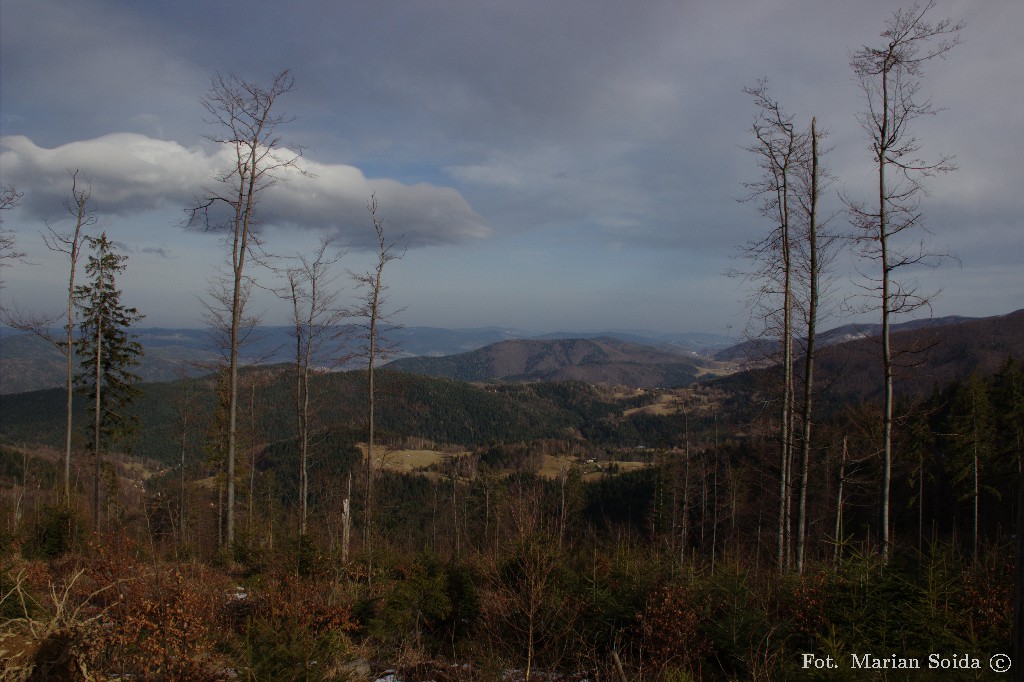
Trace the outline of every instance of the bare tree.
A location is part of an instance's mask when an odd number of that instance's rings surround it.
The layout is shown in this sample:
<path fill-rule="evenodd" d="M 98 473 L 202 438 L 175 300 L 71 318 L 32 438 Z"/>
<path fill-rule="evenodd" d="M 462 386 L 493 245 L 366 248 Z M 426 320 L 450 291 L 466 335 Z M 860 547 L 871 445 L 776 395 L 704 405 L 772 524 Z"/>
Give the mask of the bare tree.
<path fill-rule="evenodd" d="M 7 260 L 23 260 L 26 254 L 16 250 L 15 232 L 2 228 L 2 218 L 0 218 L 0 269 L 8 265 Z M 2 185 L 0 189 L 0 212 L 15 208 L 19 203 L 24 193 L 18 192 L 13 186 Z M 3 280 L 0 276 L 0 288 L 3 288 Z"/>
<path fill-rule="evenodd" d="M 786 113 L 779 102 L 770 95 L 765 79 L 744 91 L 752 96 L 759 111 L 752 130 L 756 142 L 747 149 L 757 156 L 762 178 L 745 185 L 750 192 L 746 200 L 758 201 L 759 212 L 775 225 L 764 238 L 747 245 L 744 254 L 755 266 L 742 276 L 757 283 L 751 299 L 751 309 L 762 327 L 761 336 L 780 339 L 780 362 L 783 373 L 780 428 L 779 505 L 777 544 L 777 561 L 781 571 L 789 570 L 795 550 L 797 571 L 802 571 L 806 528 L 806 502 L 810 460 L 815 342 L 823 292 L 828 289 L 825 274 L 835 257 L 835 236 L 824 233 L 819 204 L 828 176 L 821 165 L 820 134 L 814 117 L 808 129 L 798 130 L 793 116 Z M 796 376 L 798 361 L 795 346 L 803 344 L 803 373 L 801 391 L 797 390 Z M 797 531 L 793 533 L 793 497 L 797 488 L 799 501 L 796 516 Z M 798 440 L 800 445 L 799 484 L 795 459 Z M 798 392 L 804 400 L 798 416 L 796 406 Z"/>
<path fill-rule="evenodd" d="M 50 339 L 64 353 L 66 360 L 66 415 L 64 471 L 64 499 L 69 502 L 71 493 L 70 485 L 71 475 L 70 468 L 72 445 L 73 397 L 74 383 L 74 321 L 75 281 L 77 264 L 80 257 L 86 228 L 96 224 L 95 214 L 89 205 L 91 190 L 88 186 L 80 188 L 77 182 L 78 170 L 70 171 L 72 187 L 70 196 L 65 198 L 64 207 L 74 220 L 74 225 L 70 232 L 59 232 L 51 225 L 47 224 L 48 234 L 44 235 L 44 242 L 48 248 L 68 255 L 70 264 L 64 340 L 58 342 Z M 32 322 L 37 331 L 49 339 L 44 327 L 37 321 Z"/>
<path fill-rule="evenodd" d="M 882 478 L 880 496 L 880 543 L 883 556 L 890 555 L 890 492 L 892 461 L 893 395 L 894 360 L 890 342 L 891 316 L 910 313 L 928 306 L 935 294 L 921 291 L 915 280 L 896 275 L 914 266 L 935 265 L 942 256 L 929 250 L 920 239 L 907 239 L 923 228 L 923 214 L 920 209 L 924 178 L 956 169 L 950 156 L 940 156 L 931 161 L 920 158 L 921 144 L 911 129 L 916 118 L 937 114 L 939 110 L 921 91 L 924 64 L 935 57 L 943 57 L 962 41 L 959 34 L 965 25 L 946 18 L 931 24 L 926 17 L 935 5 L 932 0 L 925 4 L 916 3 L 906 10 L 897 10 L 884 24 L 882 47 L 863 47 L 854 53 L 850 63 L 864 97 L 865 109 L 858 118 L 870 141 L 871 157 L 877 168 L 877 203 L 847 201 L 855 231 L 854 248 L 860 257 L 878 264 L 878 274 L 865 276 L 864 289 L 872 301 L 863 309 L 881 312 L 881 336 L 884 382 Z"/>
<path fill-rule="evenodd" d="M 295 257 L 298 264 L 285 270 L 288 286 L 286 292 L 279 292 L 292 303 L 292 333 L 296 344 L 295 367 L 295 391 L 296 431 L 299 453 L 300 535 L 307 533 L 308 499 L 308 468 L 311 432 L 310 421 L 313 414 L 312 396 L 310 388 L 310 376 L 326 363 L 333 366 L 342 361 L 329 345 L 338 336 L 338 326 L 347 313 L 337 306 L 340 291 L 334 285 L 339 277 L 330 270 L 342 257 L 343 253 L 328 253 L 332 246 L 332 240 L 323 238 L 318 249 L 311 258 L 301 255 Z"/>
<path fill-rule="evenodd" d="M 796 570 L 802 574 L 804 566 L 807 528 L 807 502 L 811 453 L 814 387 L 814 365 L 816 354 L 816 335 L 820 318 L 828 312 L 824 305 L 829 293 L 829 281 L 827 277 L 836 256 L 836 235 L 823 231 L 830 218 L 822 218 L 820 204 L 825 186 L 831 178 L 820 162 L 825 151 L 818 146 L 823 134 L 818 130 L 816 117 L 812 117 L 810 129 L 806 136 L 806 156 L 798 166 L 796 199 L 801 227 L 797 250 L 798 272 L 805 325 L 802 392 L 803 400 L 801 417 L 802 431 L 800 435 L 801 459 L 796 544 Z"/>
<path fill-rule="evenodd" d="M 278 114 L 274 106 L 279 98 L 293 88 L 294 80 L 287 69 L 273 76 L 268 87 L 234 76 L 215 75 L 209 93 L 201 102 L 210 117 L 209 122 L 219 130 L 208 138 L 231 150 L 233 165 L 218 177 L 218 186 L 206 190 L 205 194 L 189 212 L 187 225 L 202 224 L 207 230 L 224 229 L 230 254 L 231 277 L 230 326 L 228 345 L 228 421 L 226 454 L 227 474 L 227 502 L 226 539 L 229 545 L 233 543 L 235 531 L 235 464 L 237 435 L 239 334 L 243 326 L 245 294 L 248 281 L 245 268 L 247 258 L 256 255 L 260 240 L 256 231 L 258 201 L 280 174 L 290 169 L 297 170 L 298 153 L 285 150 L 277 134 L 277 128 L 291 119 Z"/>
<path fill-rule="evenodd" d="M 212 344 L 220 353 L 220 360 L 209 365 L 208 369 L 218 375 L 218 399 L 221 404 L 213 420 L 217 426 L 210 428 L 208 447 L 215 461 L 226 470 L 230 397 L 229 392 L 230 362 L 233 337 L 236 357 L 248 346 L 256 340 L 260 320 L 259 316 L 246 314 L 246 308 L 254 283 L 247 277 L 237 293 L 239 306 L 243 311 L 235 326 L 233 312 L 236 293 L 231 276 L 222 272 L 210 280 L 206 297 L 200 300 L 204 309 L 203 318 L 209 330 Z M 236 411 L 241 404 L 244 390 L 240 376 L 236 375 Z M 224 526 L 223 500 L 219 500 L 217 510 L 219 527 Z M 218 544 L 223 544 L 223 533 L 218 532 Z M 240 441 L 236 436 L 236 450 Z M 226 488 L 226 475 L 223 482 Z"/>
<path fill-rule="evenodd" d="M 778 336 L 781 342 L 783 382 L 782 407 L 780 418 L 780 460 L 777 559 L 780 570 L 784 571 L 788 568 L 791 545 L 791 518 L 794 412 L 793 349 L 794 281 L 795 270 L 792 225 L 792 214 L 795 209 L 795 176 L 805 154 L 806 140 L 796 130 L 793 117 L 785 113 L 781 105 L 771 97 L 765 80 L 760 80 L 757 86 L 743 90 L 753 97 L 758 111 L 752 130 L 755 140 L 748 150 L 757 156 L 762 175 L 757 181 L 745 184 L 749 192 L 747 200 L 758 201 L 759 212 L 774 223 L 773 229 L 763 238 L 746 245 L 745 254 L 755 267 L 743 277 L 758 283 L 751 301 L 754 317 L 762 322 L 762 336 Z"/>
<path fill-rule="evenodd" d="M 384 219 L 378 215 L 378 202 L 374 193 L 368 206 L 376 238 L 376 263 L 371 270 L 361 273 L 352 273 L 353 280 L 362 290 L 361 301 L 352 314 L 367 321 L 362 325 L 363 346 L 361 352 L 367 366 L 368 398 L 367 412 L 368 418 L 368 435 L 365 473 L 364 544 L 368 550 L 370 546 L 372 523 L 372 498 L 375 412 L 375 366 L 377 362 L 393 354 L 394 349 L 386 340 L 386 331 L 394 325 L 392 318 L 397 312 L 388 310 L 387 289 L 383 276 L 384 267 L 391 261 L 402 258 L 405 253 L 398 253 L 398 241 L 387 241 L 384 229 Z"/>

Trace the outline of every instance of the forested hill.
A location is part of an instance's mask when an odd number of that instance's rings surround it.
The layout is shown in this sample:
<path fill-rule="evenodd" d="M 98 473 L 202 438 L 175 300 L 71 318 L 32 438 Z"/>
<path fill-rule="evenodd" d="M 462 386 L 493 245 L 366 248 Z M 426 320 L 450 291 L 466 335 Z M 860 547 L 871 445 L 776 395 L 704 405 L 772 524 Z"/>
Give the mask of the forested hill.
<path fill-rule="evenodd" d="M 610 427 L 597 424 L 620 417 L 625 404 L 588 385 L 578 382 L 523 384 L 481 387 L 455 380 L 426 377 L 384 370 L 377 373 L 377 429 L 381 437 L 416 436 L 439 442 L 473 446 L 493 442 L 529 442 L 541 439 L 577 439 L 582 429 L 593 430 L 606 439 Z M 181 414 L 186 407 L 192 410 L 192 423 L 212 424 L 216 411 L 214 395 L 217 382 L 211 376 L 168 383 L 142 384 L 143 395 L 133 408 L 141 423 L 133 445 L 133 453 L 163 461 L 173 461 L 180 446 Z M 247 430 L 256 430 L 260 442 L 271 443 L 294 437 L 293 374 L 287 365 L 245 370 L 242 382 L 246 387 L 240 414 Z M 0 442 L 58 446 L 63 440 L 64 394 L 61 388 L 0 396 Z M 318 429 L 361 429 L 365 426 L 366 372 L 321 373 L 315 380 L 313 402 Z M 81 433 L 89 416 L 83 400 L 76 395 L 75 421 Z"/>
<path fill-rule="evenodd" d="M 389 368 L 423 375 L 448 377 L 468 381 L 550 381 L 571 380 L 646 388 L 683 386 L 693 382 L 702 368 L 712 363 L 694 356 L 606 337 L 591 339 L 516 340 L 498 342 L 470 352 L 439 357 L 404 358 L 390 363 Z"/>
<path fill-rule="evenodd" d="M 715 360 L 729 362 L 747 362 L 760 363 L 780 353 L 781 343 L 778 339 L 762 338 L 747 340 L 715 352 L 712 356 Z M 873 323 L 852 323 L 839 326 L 817 334 L 816 343 L 822 348 L 858 340 L 879 337 L 881 333 L 881 324 Z M 895 323 L 891 328 L 894 333 L 936 327 L 942 327 L 986 319 L 960 316 L 946 316 L 939 318 L 929 318 Z"/>
<path fill-rule="evenodd" d="M 1006 315 L 969 320 L 938 326 L 922 326 L 898 331 L 891 336 L 896 364 L 897 391 L 908 398 L 922 398 L 954 381 L 964 380 L 973 375 L 984 377 L 994 374 L 1009 357 L 1024 361 L 1024 308 Z M 853 400 L 881 395 L 881 345 L 878 337 L 860 339 L 826 348 L 816 362 L 816 371 L 820 371 L 823 384 L 831 387 L 831 391 L 844 399 Z"/>
<path fill-rule="evenodd" d="M 928 396 L 933 390 L 974 375 L 985 377 L 995 373 L 1009 357 L 1024 362 L 1024 308 L 1006 315 L 982 318 L 942 318 L 935 324 L 910 323 L 892 334 L 892 339 L 896 368 L 895 392 L 905 398 L 918 399 Z M 815 381 L 819 391 L 828 402 L 835 404 L 875 399 L 882 394 L 881 344 L 878 336 L 868 336 L 822 348 L 815 360 Z M 771 375 L 773 368 L 747 371 L 718 380 L 723 387 L 753 386 L 758 377 Z M 802 354 L 797 350 L 797 363 L 802 364 Z"/>

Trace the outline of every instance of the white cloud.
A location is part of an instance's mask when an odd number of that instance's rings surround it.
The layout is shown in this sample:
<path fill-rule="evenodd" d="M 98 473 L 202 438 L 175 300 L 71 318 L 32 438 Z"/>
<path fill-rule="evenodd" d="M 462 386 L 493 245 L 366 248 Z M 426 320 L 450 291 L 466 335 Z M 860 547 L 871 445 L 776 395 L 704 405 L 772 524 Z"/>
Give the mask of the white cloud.
<path fill-rule="evenodd" d="M 69 171 L 79 170 L 79 180 L 90 184 L 93 204 L 99 214 L 129 215 L 149 210 L 191 206 L 214 181 L 217 171 L 230 166 L 230 151 L 222 148 L 211 151 L 132 133 L 114 133 L 89 140 L 77 141 L 51 149 L 42 148 L 23 135 L 0 138 L 0 163 L 5 181 L 25 191 L 25 210 L 39 218 L 61 218 L 62 202 L 70 187 Z M 409 247 L 459 242 L 489 235 L 491 230 L 456 190 L 424 183 L 409 185 L 390 179 L 367 179 L 359 168 L 340 164 L 327 164 L 303 158 L 300 166 L 311 175 L 285 174 L 267 192 L 260 206 L 261 225 L 330 231 L 339 235 L 344 243 L 357 248 L 370 245 L 368 203 L 372 193 L 376 193 L 380 209 L 395 237 L 403 235 Z"/>
<path fill-rule="evenodd" d="M 89 140 L 72 142 L 52 149 L 41 148 L 25 136 L 6 136 L 0 139 L 0 166 L 7 181 L 25 191 L 25 208 L 38 217 L 51 218 L 61 215 L 61 202 L 70 189 L 69 173 L 78 170 L 78 182 L 84 182 L 90 187 L 93 205 L 103 212 L 123 215 L 162 207 L 166 204 L 186 206 L 209 175 L 213 162 L 211 157 L 198 148 L 187 149 L 174 142 L 158 140 L 134 133 L 116 133 Z"/>

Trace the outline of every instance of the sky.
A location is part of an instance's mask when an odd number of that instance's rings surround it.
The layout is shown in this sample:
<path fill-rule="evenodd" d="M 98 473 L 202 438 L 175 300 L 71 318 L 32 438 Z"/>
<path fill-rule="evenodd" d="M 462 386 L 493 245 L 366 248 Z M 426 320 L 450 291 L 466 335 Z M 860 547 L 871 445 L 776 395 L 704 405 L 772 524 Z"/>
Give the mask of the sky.
<path fill-rule="evenodd" d="M 642 330 L 739 334 L 747 327 L 746 288 L 726 271 L 745 267 L 737 252 L 771 228 L 752 204 L 739 201 L 760 173 L 749 151 L 755 104 L 743 91 L 761 79 L 801 127 L 816 119 L 829 133 L 827 163 L 836 179 L 824 200 L 838 232 L 849 229 L 839 196 L 870 201 L 873 168 L 868 140 L 856 117 L 865 104 L 848 64 L 862 45 L 879 46 L 884 22 L 900 4 L 887 0 L 842 3 L 807 0 L 644 1 L 602 0 L 322 0 L 236 1 L 1 0 L 0 10 L 0 181 L 25 193 L 20 206 L 2 216 L 28 261 L 4 267 L 0 303 L 28 310 L 59 312 L 66 297 L 67 256 L 47 251 L 40 236 L 47 226 L 66 231 L 71 169 L 88 183 L 98 224 L 129 258 L 121 281 L 125 302 L 146 315 L 144 326 L 203 327 L 203 299 L 227 258 L 223 235 L 183 226 L 183 218 L 226 159 L 200 103 L 217 73 L 263 83 L 289 68 L 296 84 L 274 107 L 290 119 L 278 128 L 283 147 L 299 151 L 306 175 L 282 177 L 260 203 L 260 229 L 268 252 L 281 255 L 310 254 L 325 235 L 345 251 L 336 283 L 355 295 L 348 272 L 363 272 L 373 264 L 373 231 L 367 204 L 375 193 L 388 237 L 401 242 L 405 255 L 387 266 L 390 299 L 402 324 L 447 327 L 513 327 L 545 331 Z M 934 315 L 998 315 L 1018 309 L 1024 300 L 1024 50 L 1019 45 L 1024 6 L 1019 0 L 938 0 L 931 17 L 964 19 L 963 45 L 925 67 L 921 92 L 943 110 L 914 124 L 925 155 L 954 154 L 959 171 L 929 180 L 922 204 L 930 244 L 959 258 L 917 274 L 922 290 L 937 291 Z M 857 291 L 858 271 L 870 274 L 874 265 L 842 255 L 836 262 L 836 298 Z M 251 307 L 268 324 L 286 324 L 289 308 L 269 291 L 257 290 Z M 272 273 L 254 267 L 249 273 L 268 290 L 275 285 Z"/>

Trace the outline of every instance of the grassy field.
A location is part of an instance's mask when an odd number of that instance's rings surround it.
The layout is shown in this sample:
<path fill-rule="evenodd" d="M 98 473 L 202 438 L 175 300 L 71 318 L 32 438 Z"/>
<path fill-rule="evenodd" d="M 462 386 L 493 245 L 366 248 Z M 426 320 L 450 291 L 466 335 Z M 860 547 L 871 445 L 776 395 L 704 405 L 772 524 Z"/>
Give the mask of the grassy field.
<path fill-rule="evenodd" d="M 459 457 L 470 453 L 465 451 L 451 452 L 445 452 L 436 450 L 418 449 L 400 449 L 392 450 L 378 445 L 374 453 L 374 464 L 376 468 L 406 473 L 423 470 L 432 465 L 440 463 L 447 457 Z M 359 444 L 359 448 L 365 456 L 366 444 Z"/>
<path fill-rule="evenodd" d="M 662 416 L 679 413 L 681 404 L 680 396 L 674 392 L 670 393 L 666 392 L 658 395 L 655 402 L 635 408 L 624 409 L 623 416 L 628 417 L 633 415 L 642 413 Z"/>
<path fill-rule="evenodd" d="M 430 466 L 440 463 L 449 457 L 461 457 L 471 454 L 467 451 L 444 451 L 425 449 L 388 449 L 378 446 L 374 453 L 375 467 L 380 469 L 404 473 L 418 473 L 429 476 L 437 474 L 426 471 Z M 620 473 L 649 467 L 649 463 L 628 461 L 592 463 L 584 463 L 578 458 L 568 455 L 544 455 L 542 467 L 537 472 L 538 476 L 553 480 L 558 478 L 563 471 L 567 471 L 574 466 L 582 467 L 585 480 L 592 480 L 604 475 L 610 463 L 616 465 Z M 365 444 L 358 444 L 359 449 L 365 454 L 366 450 Z"/>

